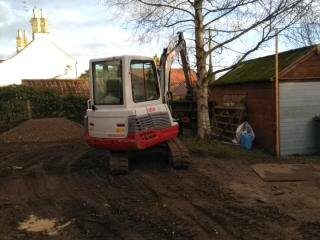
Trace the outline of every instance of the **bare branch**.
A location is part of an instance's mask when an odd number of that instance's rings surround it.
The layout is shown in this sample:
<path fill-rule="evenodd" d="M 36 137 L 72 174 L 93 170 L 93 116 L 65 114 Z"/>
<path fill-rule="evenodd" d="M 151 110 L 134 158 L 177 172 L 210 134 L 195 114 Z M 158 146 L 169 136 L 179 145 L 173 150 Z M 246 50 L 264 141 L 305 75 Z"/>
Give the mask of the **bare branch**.
<path fill-rule="evenodd" d="M 150 6 L 162 8 L 167 8 L 181 11 L 189 14 L 193 17 L 194 17 L 194 14 L 192 12 L 174 5 L 168 3 L 166 4 L 157 3 L 153 3 L 142 0 L 135 0 L 138 1 L 140 3 Z M 176 2 L 174 1 L 173 1 L 171 2 Z"/>
<path fill-rule="evenodd" d="M 297 43 L 310 44 L 320 37 L 320 5 L 319 0 L 108 0 L 108 5 L 118 7 L 122 15 L 125 8 L 131 19 L 125 22 L 132 24 L 130 28 L 134 27 L 143 39 L 147 39 L 147 36 L 158 35 L 166 31 L 184 31 L 192 44 L 190 50 L 194 56 L 192 60 L 194 61 L 198 79 L 197 85 L 198 123 L 198 127 L 201 137 L 210 132 L 210 127 L 207 102 L 208 98 L 208 81 L 214 75 L 235 68 L 257 50 L 263 46 L 267 45 L 269 40 L 273 38 L 275 27 L 284 35 L 291 39 L 297 38 Z M 238 53 L 237 60 L 225 67 L 217 68 L 208 74 L 206 61 L 209 55 L 215 53 L 214 59 L 226 52 Z M 213 32 L 213 39 L 207 39 L 206 32 L 210 28 Z M 239 43 L 243 43 L 241 47 L 237 47 Z M 292 26 L 300 28 L 292 28 Z"/>
<path fill-rule="evenodd" d="M 239 38 L 252 30 L 257 27 L 265 23 L 270 21 L 274 21 L 277 17 L 283 14 L 288 12 L 296 7 L 299 2 L 300 1 L 297 1 L 291 5 L 288 6 L 283 3 L 287 1 L 285 0 L 283 0 L 276 9 L 271 12 L 270 10 L 270 14 L 266 16 L 262 19 L 255 22 L 242 31 L 241 31 L 237 34 L 218 44 L 211 49 L 208 50 L 206 54 L 208 55 L 209 54 L 215 50 Z"/>

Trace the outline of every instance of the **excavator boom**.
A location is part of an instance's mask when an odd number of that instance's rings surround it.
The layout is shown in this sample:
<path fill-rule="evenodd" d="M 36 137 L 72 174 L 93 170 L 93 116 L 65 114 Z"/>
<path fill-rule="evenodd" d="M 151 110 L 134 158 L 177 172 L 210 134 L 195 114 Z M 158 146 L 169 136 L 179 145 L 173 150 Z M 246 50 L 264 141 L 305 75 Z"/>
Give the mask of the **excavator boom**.
<path fill-rule="evenodd" d="M 182 65 L 187 89 L 187 99 L 193 98 L 193 91 L 190 74 L 190 66 L 188 57 L 187 52 L 186 43 L 182 32 L 179 32 L 177 37 L 170 42 L 167 48 L 164 49 L 160 59 L 160 80 L 161 92 L 163 97 L 164 103 L 168 103 L 171 96 L 170 87 L 170 72 L 172 64 L 178 55 L 180 55 Z"/>

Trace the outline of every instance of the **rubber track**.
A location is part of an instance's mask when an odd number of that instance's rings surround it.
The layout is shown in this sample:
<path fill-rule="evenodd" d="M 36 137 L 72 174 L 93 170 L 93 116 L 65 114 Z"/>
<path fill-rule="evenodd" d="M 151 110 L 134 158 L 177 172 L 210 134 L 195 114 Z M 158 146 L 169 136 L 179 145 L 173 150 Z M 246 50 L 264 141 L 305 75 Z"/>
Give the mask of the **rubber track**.
<path fill-rule="evenodd" d="M 167 142 L 168 149 L 169 153 L 169 159 L 174 169 L 188 169 L 190 162 L 190 156 L 188 150 L 182 142 L 177 138 Z M 111 152 L 109 162 L 110 169 L 110 173 L 113 175 L 120 175 L 127 174 L 129 170 L 128 167 L 128 153 L 122 152 Z"/>
<path fill-rule="evenodd" d="M 110 169 L 110 173 L 113 175 L 118 175 L 127 174 L 129 169 L 128 168 L 128 154 L 125 152 L 111 152 L 109 162 Z"/>
<path fill-rule="evenodd" d="M 167 142 L 167 143 L 169 150 L 169 154 L 171 163 L 173 168 L 176 169 L 188 169 L 190 162 L 190 156 L 188 150 L 182 142 L 177 138 Z"/>

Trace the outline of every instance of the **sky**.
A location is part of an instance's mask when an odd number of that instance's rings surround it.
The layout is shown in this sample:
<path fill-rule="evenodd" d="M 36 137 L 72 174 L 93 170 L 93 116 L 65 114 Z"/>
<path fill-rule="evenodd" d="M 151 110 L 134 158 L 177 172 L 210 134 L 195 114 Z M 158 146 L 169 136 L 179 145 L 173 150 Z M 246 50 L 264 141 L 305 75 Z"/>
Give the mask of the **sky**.
<path fill-rule="evenodd" d="M 169 39 L 164 37 L 156 37 L 149 42 L 143 44 L 138 42 L 134 35 L 133 30 L 128 29 L 123 25 L 122 16 L 116 17 L 111 10 L 105 4 L 106 0 L 4 0 L 0 0 L 0 60 L 4 60 L 12 56 L 16 53 L 16 43 L 15 41 L 17 29 L 26 29 L 31 40 L 31 27 L 29 21 L 32 15 L 32 10 L 35 6 L 43 9 L 44 16 L 49 20 L 49 29 L 51 37 L 55 43 L 66 52 L 77 60 L 78 64 L 78 73 L 81 73 L 88 69 L 88 63 L 90 58 L 96 58 L 129 54 L 147 56 L 153 57 L 156 53 L 160 56 L 163 48 L 167 46 Z M 273 41 L 268 47 L 262 48 L 249 57 L 257 57 L 274 53 Z M 225 51 L 221 58 L 224 65 L 228 65 L 232 63 L 236 56 L 235 52 Z M 289 48 L 280 43 L 280 52 Z M 237 48 L 239 50 L 238 44 L 234 44 Z M 248 44 L 246 42 L 241 44 Z"/>
<path fill-rule="evenodd" d="M 16 53 L 16 43 L 15 41 L 17 29 L 25 29 L 28 33 L 28 39 L 31 39 L 31 27 L 29 21 L 32 15 L 32 10 L 34 6 L 43 9 L 44 16 L 48 18 L 50 35 L 54 42 L 61 48 L 78 61 L 78 72 L 82 72 L 88 69 L 88 62 L 90 58 L 95 58 L 128 54 L 148 56 L 152 57 L 156 52 L 159 56 L 168 40 L 155 39 L 145 44 L 141 44 L 133 37 L 134 33 L 126 28 L 118 19 L 113 18 L 110 9 L 104 4 L 105 0 L 40 0 L 36 1 L 32 0 L 0 0 L 0 60 L 4 60 Z"/>

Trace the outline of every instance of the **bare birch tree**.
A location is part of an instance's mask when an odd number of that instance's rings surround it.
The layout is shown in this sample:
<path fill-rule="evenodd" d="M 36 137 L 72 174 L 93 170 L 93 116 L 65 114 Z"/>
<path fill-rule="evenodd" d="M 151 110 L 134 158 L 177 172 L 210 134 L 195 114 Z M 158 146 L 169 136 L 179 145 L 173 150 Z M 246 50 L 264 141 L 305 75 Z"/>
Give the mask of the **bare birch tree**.
<path fill-rule="evenodd" d="M 195 52 L 195 61 L 198 80 L 197 88 L 198 126 L 198 136 L 203 138 L 209 135 L 211 131 L 209 118 L 208 105 L 208 88 L 210 80 L 218 73 L 234 68 L 250 54 L 260 48 L 265 43 L 274 37 L 276 27 L 279 33 L 287 31 L 293 26 L 296 27 L 291 29 L 291 35 L 297 32 L 302 39 L 308 39 L 309 45 L 315 35 L 313 30 L 311 35 L 310 27 L 319 29 L 319 19 L 316 15 L 319 13 L 314 9 L 319 9 L 318 0 L 111 0 L 106 2 L 110 6 L 116 7 L 119 11 L 119 18 L 122 15 L 129 17 L 129 21 L 142 37 L 151 36 L 167 29 L 187 32 L 194 42 Z M 211 53 L 215 54 L 223 49 L 237 49 L 237 44 L 242 41 L 245 41 L 244 48 L 238 51 L 238 58 L 231 64 L 208 71 L 206 62 Z M 209 44 L 209 39 L 206 34 L 210 28 L 213 35 L 214 43 Z M 299 25 L 304 25 L 304 30 L 301 30 Z M 294 29 L 300 29 L 299 31 L 295 31 Z"/>

